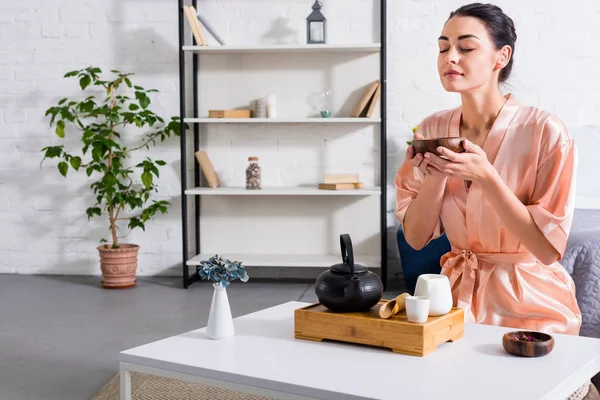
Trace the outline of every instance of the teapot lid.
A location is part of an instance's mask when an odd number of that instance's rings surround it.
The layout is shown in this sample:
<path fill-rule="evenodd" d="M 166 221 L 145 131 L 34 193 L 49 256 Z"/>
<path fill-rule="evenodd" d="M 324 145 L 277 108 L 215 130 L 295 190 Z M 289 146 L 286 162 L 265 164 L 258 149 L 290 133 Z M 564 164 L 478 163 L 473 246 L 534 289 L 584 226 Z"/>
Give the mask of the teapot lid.
<path fill-rule="evenodd" d="M 368 270 L 367 267 L 361 264 L 354 263 L 354 260 L 352 244 L 349 234 L 341 234 L 340 237 L 340 244 L 341 252 L 343 263 L 336 264 L 330 267 L 330 271 L 346 274 L 359 274 L 364 273 Z"/>
<path fill-rule="evenodd" d="M 350 265 L 346 263 L 341 263 L 333 265 L 329 269 L 335 272 L 347 274 L 353 274 L 353 270 L 355 274 L 361 274 L 368 271 L 367 267 L 361 264 L 354 263 L 354 267 L 352 272 L 352 270 Z"/>

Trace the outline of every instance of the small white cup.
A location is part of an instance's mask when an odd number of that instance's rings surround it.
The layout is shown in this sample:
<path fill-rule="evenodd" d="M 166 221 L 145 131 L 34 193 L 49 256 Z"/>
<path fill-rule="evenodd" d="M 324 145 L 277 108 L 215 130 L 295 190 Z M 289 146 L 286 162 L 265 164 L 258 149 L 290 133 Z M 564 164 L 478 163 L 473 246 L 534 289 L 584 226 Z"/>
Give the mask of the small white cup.
<path fill-rule="evenodd" d="M 408 296 L 405 300 L 405 305 L 407 318 L 409 322 L 423 323 L 427 321 L 429 313 L 430 301 L 429 297 L 421 296 Z"/>

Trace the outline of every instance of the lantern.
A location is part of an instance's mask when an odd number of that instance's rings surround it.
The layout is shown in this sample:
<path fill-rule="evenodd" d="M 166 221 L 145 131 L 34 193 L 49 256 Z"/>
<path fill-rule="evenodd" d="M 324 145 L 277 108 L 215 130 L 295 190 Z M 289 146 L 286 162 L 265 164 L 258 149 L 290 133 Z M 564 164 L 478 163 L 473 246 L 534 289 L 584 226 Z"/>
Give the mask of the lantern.
<path fill-rule="evenodd" d="M 320 11 L 322 7 L 322 3 L 320 1 L 316 0 L 312 7 L 313 11 L 307 18 L 307 44 L 322 44 L 326 43 L 326 19 Z"/>

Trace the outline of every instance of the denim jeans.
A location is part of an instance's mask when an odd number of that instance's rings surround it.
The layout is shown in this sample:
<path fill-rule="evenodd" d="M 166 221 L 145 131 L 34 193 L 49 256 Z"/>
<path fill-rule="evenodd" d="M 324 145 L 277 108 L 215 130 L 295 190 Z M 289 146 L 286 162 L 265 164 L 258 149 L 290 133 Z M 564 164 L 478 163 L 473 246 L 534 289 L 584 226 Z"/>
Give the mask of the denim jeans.
<path fill-rule="evenodd" d="M 451 250 L 450 244 L 445 234 L 437 238 L 432 240 L 422 250 L 415 250 L 406 242 L 404 234 L 400 226 L 397 231 L 397 241 L 400 259 L 406 288 L 409 293 L 413 295 L 418 276 L 422 274 L 431 273 L 437 274 L 441 272 L 440 257 Z"/>

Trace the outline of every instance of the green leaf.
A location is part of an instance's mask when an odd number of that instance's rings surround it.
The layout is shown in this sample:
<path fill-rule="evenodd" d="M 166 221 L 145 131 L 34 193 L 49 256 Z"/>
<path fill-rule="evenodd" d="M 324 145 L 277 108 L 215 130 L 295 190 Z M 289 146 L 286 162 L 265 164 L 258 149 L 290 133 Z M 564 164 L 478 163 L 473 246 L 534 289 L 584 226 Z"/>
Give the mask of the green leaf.
<path fill-rule="evenodd" d="M 76 157 L 71 158 L 70 163 L 73 169 L 77 170 L 80 168 L 81 164 L 82 161 L 80 157 L 76 156 Z"/>
<path fill-rule="evenodd" d="M 73 121 L 75 117 L 74 116 L 69 110 L 69 109 L 65 107 L 61 111 L 61 117 L 69 121 Z"/>
<path fill-rule="evenodd" d="M 59 172 L 64 176 L 66 177 L 67 175 L 68 169 L 68 165 L 67 163 L 63 161 L 64 162 L 60 162 L 58 165 Z"/>
<path fill-rule="evenodd" d="M 82 141 L 85 142 L 89 141 L 89 139 L 93 137 L 95 132 L 91 129 L 86 129 L 83 134 L 82 137 Z"/>
<path fill-rule="evenodd" d="M 91 82 L 91 78 L 89 75 L 85 75 L 85 76 L 81 78 L 79 82 L 82 90 L 86 90 L 85 89 Z"/>
<path fill-rule="evenodd" d="M 150 100 L 147 96 L 143 95 L 145 96 L 141 97 L 139 101 L 142 108 L 146 109 L 150 104 Z"/>
<path fill-rule="evenodd" d="M 133 103 L 129 105 L 129 110 L 134 111 L 139 109 L 140 108 L 137 104 L 133 104 Z"/>
<path fill-rule="evenodd" d="M 42 149 L 45 150 L 45 157 L 50 158 L 59 157 L 62 153 L 62 146 L 52 146 Z"/>
<path fill-rule="evenodd" d="M 94 168 L 91 166 L 90 166 L 86 169 L 86 173 L 88 177 L 94 172 Z"/>
<path fill-rule="evenodd" d="M 79 107 L 81 111 L 86 112 L 88 113 L 93 111 L 95 104 L 93 100 L 88 100 L 88 101 L 81 103 L 80 102 L 80 107 Z"/>
<path fill-rule="evenodd" d="M 124 80 L 127 86 L 130 88 L 132 87 L 132 84 L 130 80 L 128 79 L 130 78 L 124 78 Z"/>
<path fill-rule="evenodd" d="M 93 217 L 94 215 L 101 216 L 101 209 L 97 207 L 91 207 L 86 210 L 86 213 L 88 217 L 88 219 Z"/>
<path fill-rule="evenodd" d="M 102 151 L 100 148 L 95 146 L 92 151 L 92 156 L 94 160 L 95 161 L 99 162 L 101 160 L 103 152 Z"/>
<path fill-rule="evenodd" d="M 142 172 L 141 178 L 144 185 L 147 189 L 150 189 L 151 188 L 153 179 L 151 173 L 147 171 L 146 170 L 143 174 Z"/>
<path fill-rule="evenodd" d="M 156 164 L 160 165 L 158 166 L 162 166 L 166 165 L 166 162 L 162 160 L 156 160 Z"/>
<path fill-rule="evenodd" d="M 149 106 L 150 102 L 150 100 L 144 92 L 136 91 L 135 94 L 136 99 L 139 101 L 140 105 L 143 109 L 145 109 Z"/>
<path fill-rule="evenodd" d="M 64 76 L 64 78 L 75 76 L 80 72 L 76 70 L 75 71 L 71 71 L 66 73 Z"/>
<path fill-rule="evenodd" d="M 66 98 L 61 99 L 58 104 L 58 105 L 62 105 L 63 104 L 69 99 Z"/>
<path fill-rule="evenodd" d="M 115 176 L 111 174 L 107 174 L 102 180 L 107 190 L 112 187 L 116 185 L 118 182 L 118 181 Z"/>
<path fill-rule="evenodd" d="M 143 87 L 139 86 L 135 85 L 137 86 L 134 86 L 134 89 L 137 90 L 143 91 L 144 89 Z"/>
<path fill-rule="evenodd" d="M 95 67 L 91 69 L 90 68 L 90 72 L 96 74 L 101 73 L 101 69 L 97 67 Z"/>
<path fill-rule="evenodd" d="M 144 223 L 137 218 L 131 218 L 129 222 L 128 227 L 131 229 L 135 229 L 133 228 L 139 227 L 143 229 L 145 232 L 145 227 Z"/>
<path fill-rule="evenodd" d="M 154 172 L 154 173 L 158 178 L 159 176 L 159 170 L 155 167 L 157 166 L 151 165 L 150 170 L 150 171 Z"/>
<path fill-rule="evenodd" d="M 59 120 L 57 123 L 56 129 L 55 131 L 58 137 L 63 138 L 65 137 L 65 133 L 64 128 L 65 130 L 65 124 L 63 120 Z"/>

